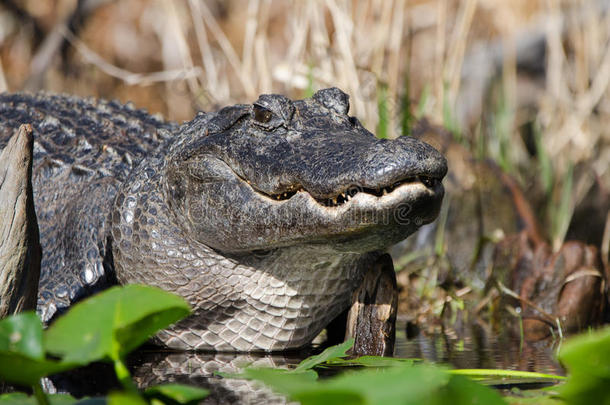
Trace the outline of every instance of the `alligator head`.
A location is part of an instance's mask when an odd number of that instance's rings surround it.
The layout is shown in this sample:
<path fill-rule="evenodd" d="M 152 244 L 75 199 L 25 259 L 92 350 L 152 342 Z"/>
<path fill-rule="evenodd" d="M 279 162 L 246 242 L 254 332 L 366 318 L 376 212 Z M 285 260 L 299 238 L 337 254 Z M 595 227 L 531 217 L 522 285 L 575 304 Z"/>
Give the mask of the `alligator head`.
<path fill-rule="evenodd" d="M 292 101 L 280 95 L 262 95 L 253 105 L 238 105 L 225 108 L 214 114 L 201 114 L 183 127 L 181 139 L 172 146 L 167 156 L 166 197 L 185 233 L 207 246 L 226 253 L 240 253 L 306 244 L 323 244 L 339 251 L 360 253 L 384 248 L 405 238 L 423 224 L 430 222 L 437 216 L 444 191 L 441 181 L 447 170 L 445 158 L 431 146 L 407 136 L 393 140 L 377 138 L 363 127 L 357 119 L 348 115 L 349 105 L 348 96 L 336 87 L 319 91 L 310 99 Z"/>

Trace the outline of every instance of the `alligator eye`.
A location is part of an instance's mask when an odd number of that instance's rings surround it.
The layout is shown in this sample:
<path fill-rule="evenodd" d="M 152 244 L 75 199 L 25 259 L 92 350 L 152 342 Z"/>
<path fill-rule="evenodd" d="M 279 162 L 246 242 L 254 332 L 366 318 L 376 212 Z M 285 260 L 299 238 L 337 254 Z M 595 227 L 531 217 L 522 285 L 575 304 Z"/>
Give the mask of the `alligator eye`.
<path fill-rule="evenodd" d="M 253 106 L 254 118 L 257 122 L 262 123 L 267 123 L 271 120 L 273 113 L 269 110 L 259 105 L 255 104 Z"/>

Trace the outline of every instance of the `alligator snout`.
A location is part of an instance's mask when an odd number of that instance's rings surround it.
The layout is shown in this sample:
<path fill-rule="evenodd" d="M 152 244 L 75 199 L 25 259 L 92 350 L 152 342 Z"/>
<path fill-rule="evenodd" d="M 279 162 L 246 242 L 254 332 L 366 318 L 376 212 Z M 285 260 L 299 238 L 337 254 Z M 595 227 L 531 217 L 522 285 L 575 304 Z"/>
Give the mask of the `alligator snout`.
<path fill-rule="evenodd" d="M 431 188 L 437 185 L 445 175 L 447 170 L 446 160 L 440 153 L 430 146 L 413 138 L 404 137 L 394 140 L 378 140 L 360 128 L 350 134 L 328 135 L 325 143 L 307 147 L 305 140 L 302 145 L 293 145 L 294 156 L 303 156 L 296 164 L 288 164 L 284 171 L 293 179 L 293 183 L 286 186 L 294 188 L 302 188 L 308 192 L 317 200 L 340 200 L 352 196 L 357 192 L 364 192 L 378 196 L 389 193 L 402 184 L 419 182 Z"/>
<path fill-rule="evenodd" d="M 345 148 L 337 148 L 339 156 L 333 156 L 339 163 L 336 167 L 328 166 L 328 163 L 315 168 L 315 164 L 325 159 L 313 160 L 302 162 L 303 167 L 312 166 L 306 171 L 297 173 L 295 182 L 284 189 L 268 194 L 270 198 L 279 201 L 288 200 L 299 192 L 308 192 L 321 204 L 331 207 L 338 206 L 347 202 L 358 193 L 365 193 L 379 197 L 389 194 L 402 185 L 420 183 L 432 190 L 438 187 L 447 170 L 446 162 L 443 156 L 431 147 L 414 139 L 408 140 L 390 141 L 404 144 L 398 150 L 366 151 L 350 151 Z M 353 163 L 352 167 L 341 163 L 342 159 Z M 353 156 L 359 153 L 364 156 Z"/>

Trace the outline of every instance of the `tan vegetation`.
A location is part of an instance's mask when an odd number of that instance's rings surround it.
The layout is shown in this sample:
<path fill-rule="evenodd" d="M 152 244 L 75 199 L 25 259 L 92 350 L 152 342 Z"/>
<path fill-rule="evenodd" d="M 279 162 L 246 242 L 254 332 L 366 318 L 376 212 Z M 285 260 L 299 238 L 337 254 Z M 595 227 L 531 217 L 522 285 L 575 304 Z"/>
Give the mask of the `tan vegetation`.
<path fill-rule="evenodd" d="M 594 201 L 592 221 L 605 221 L 606 238 L 601 247 L 607 261 L 610 230 L 607 201 L 610 190 L 610 4 L 605 0 L 377 0 L 363 1 L 331 0 L 294 1 L 108 0 L 9 0 L 0 4 L 0 91 L 47 90 L 128 101 L 173 120 L 189 120 L 198 109 L 209 110 L 235 102 L 252 102 L 259 93 L 276 92 L 300 98 L 321 87 L 338 86 L 351 95 L 351 113 L 377 134 L 394 137 L 409 131 L 415 119 L 424 116 L 452 131 L 454 138 L 475 156 L 491 158 L 519 180 L 530 196 L 545 202 L 539 217 L 557 251 L 566 237 L 576 209 Z"/>

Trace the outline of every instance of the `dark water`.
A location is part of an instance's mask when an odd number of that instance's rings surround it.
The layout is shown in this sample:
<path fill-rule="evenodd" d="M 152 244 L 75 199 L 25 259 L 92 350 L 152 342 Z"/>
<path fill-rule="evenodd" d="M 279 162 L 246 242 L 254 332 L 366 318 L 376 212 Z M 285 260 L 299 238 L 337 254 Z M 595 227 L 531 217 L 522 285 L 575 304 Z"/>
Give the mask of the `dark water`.
<path fill-rule="evenodd" d="M 490 332 L 478 325 L 473 325 L 459 336 L 442 334 L 427 336 L 421 333 L 407 340 L 404 324 L 397 327 L 397 336 L 395 348 L 395 357 L 410 358 L 417 358 L 436 363 L 448 364 L 455 368 L 468 369 L 499 369 L 528 371 L 564 375 L 565 371 L 555 359 L 555 354 L 559 347 L 559 341 L 547 340 L 535 342 L 527 342 L 509 334 L 499 335 Z"/>
<path fill-rule="evenodd" d="M 209 404 L 284 404 L 286 400 L 254 382 L 241 379 L 222 378 L 218 373 L 238 373 L 244 366 L 274 367 L 287 367 L 295 365 L 308 356 L 320 351 L 323 347 L 312 347 L 299 352 L 269 355 L 259 354 L 225 354 L 159 351 L 151 348 L 140 350 L 130 357 L 129 364 L 134 379 L 139 387 L 175 382 L 198 386 L 209 389 L 212 395 L 204 401 Z M 518 339 L 490 333 L 483 325 L 473 325 L 462 329 L 460 337 L 455 332 L 428 336 L 421 333 L 408 336 L 405 322 L 398 322 L 395 350 L 395 357 L 416 358 L 431 362 L 450 365 L 456 368 L 478 368 L 532 371 L 563 375 L 564 371 L 554 359 L 558 344 L 551 341 L 535 342 L 523 342 Z M 71 391 L 78 396 L 85 395 L 103 395 L 108 388 L 119 387 L 114 379 L 112 367 L 104 365 L 86 370 L 80 370 L 67 377 L 55 379 L 54 384 L 59 391 Z"/>

